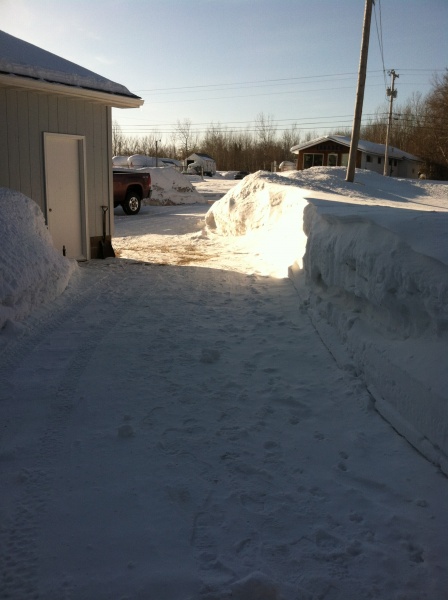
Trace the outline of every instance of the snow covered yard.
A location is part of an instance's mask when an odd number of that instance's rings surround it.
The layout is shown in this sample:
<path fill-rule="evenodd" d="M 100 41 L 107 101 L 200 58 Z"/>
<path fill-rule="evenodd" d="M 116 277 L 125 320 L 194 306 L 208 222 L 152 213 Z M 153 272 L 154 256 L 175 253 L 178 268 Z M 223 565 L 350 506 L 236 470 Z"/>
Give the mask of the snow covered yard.
<path fill-rule="evenodd" d="M 115 247 L 121 258 L 80 265 L 64 294 L 35 309 L 22 325 L 13 319 L 1 333 L 0 406 L 2 416 L 0 524 L 1 598 L 209 600 L 342 600 L 356 598 L 445 600 L 448 587 L 447 478 L 382 420 L 365 385 L 364 362 L 358 361 L 354 330 L 363 344 L 374 332 L 386 345 L 374 345 L 403 358 L 404 340 L 426 343 L 437 366 L 444 360 L 433 355 L 435 339 L 444 349 L 443 309 L 434 300 L 445 295 L 443 229 L 424 237 L 424 215 L 378 223 L 385 214 L 374 207 L 408 200 L 445 218 L 443 187 L 416 183 L 405 189 L 396 182 L 384 191 L 360 174 L 355 194 L 335 175 L 314 169 L 308 173 L 283 176 L 258 174 L 233 186 L 223 200 L 210 206 L 145 206 L 137 217 L 122 217 L 117 210 Z M 371 233 L 380 246 L 393 235 L 426 260 L 421 282 L 431 284 L 424 318 L 417 303 L 418 331 L 408 330 L 405 319 L 391 332 L 382 313 L 372 311 L 375 297 L 361 277 Z M 330 243 L 328 224 L 353 226 L 349 254 L 338 236 Z M 392 260 L 383 270 L 390 271 L 404 246 L 387 245 Z M 308 241 L 305 272 L 289 265 L 300 265 Z M 348 289 L 361 302 L 341 301 Z M 348 209 L 335 201 L 334 192 L 342 194 Z M 375 219 L 365 215 L 368 206 L 376 212 Z M 410 292 L 402 301 L 411 310 Z M 408 251 L 412 265 L 419 258 Z M 300 232 L 304 221 L 308 238 Z M 440 404 L 442 420 L 447 405 Z"/>

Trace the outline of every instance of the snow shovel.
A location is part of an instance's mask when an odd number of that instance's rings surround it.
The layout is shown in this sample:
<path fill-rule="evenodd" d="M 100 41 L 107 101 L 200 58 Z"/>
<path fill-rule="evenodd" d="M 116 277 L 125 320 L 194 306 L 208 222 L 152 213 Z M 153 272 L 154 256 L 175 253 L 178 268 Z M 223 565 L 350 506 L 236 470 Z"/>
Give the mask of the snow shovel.
<path fill-rule="evenodd" d="M 101 206 L 102 210 L 102 223 L 103 233 L 102 240 L 100 240 L 98 250 L 98 258 L 104 259 L 110 257 L 115 257 L 115 253 L 112 246 L 111 241 L 106 241 L 106 214 L 108 210 L 108 206 Z"/>

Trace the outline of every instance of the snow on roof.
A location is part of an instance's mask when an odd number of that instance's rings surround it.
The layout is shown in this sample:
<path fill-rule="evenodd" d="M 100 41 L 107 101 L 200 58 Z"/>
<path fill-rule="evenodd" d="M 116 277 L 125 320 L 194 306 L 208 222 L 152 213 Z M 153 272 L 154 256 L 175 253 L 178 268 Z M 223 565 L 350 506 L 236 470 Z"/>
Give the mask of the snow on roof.
<path fill-rule="evenodd" d="M 50 83 L 55 83 L 138 99 L 139 97 L 133 94 L 124 86 L 101 76 L 76 64 L 0 30 L 0 72 L 9 75 L 26 77 Z"/>
<path fill-rule="evenodd" d="M 208 155 L 203 153 L 201 153 L 195 152 L 197 153 L 193 153 L 189 158 L 193 157 L 191 156 L 196 156 L 201 158 L 214 161 L 214 159 Z"/>
<path fill-rule="evenodd" d="M 296 145 L 291 148 L 292 153 L 297 154 L 302 150 L 313 146 L 325 141 L 332 141 L 350 147 L 351 140 L 350 136 L 334 135 L 326 135 L 301 144 Z M 370 154 L 379 155 L 383 156 L 385 152 L 385 145 L 364 140 L 359 140 L 358 145 L 358 149 L 363 152 Z M 389 145 L 389 158 L 404 159 L 420 162 L 422 161 L 416 156 Z"/>

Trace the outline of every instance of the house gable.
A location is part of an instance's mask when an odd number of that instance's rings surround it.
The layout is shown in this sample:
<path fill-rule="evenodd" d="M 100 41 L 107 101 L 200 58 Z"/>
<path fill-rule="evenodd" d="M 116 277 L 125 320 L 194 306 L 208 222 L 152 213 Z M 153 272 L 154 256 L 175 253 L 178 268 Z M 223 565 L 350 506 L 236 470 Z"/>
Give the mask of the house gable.
<path fill-rule="evenodd" d="M 313 140 L 305 144 L 293 147 L 291 151 L 297 154 L 297 169 L 302 170 L 314 166 L 345 166 L 348 162 L 348 156 L 350 148 L 350 143 L 346 144 L 344 140 L 338 140 L 330 136 Z M 357 151 L 356 165 L 359 169 L 361 165 L 361 152 Z"/>
<path fill-rule="evenodd" d="M 297 169 L 302 170 L 314 166 L 347 166 L 351 140 L 350 136 L 328 135 L 291 147 L 291 152 L 297 154 Z M 384 168 L 385 145 L 359 140 L 356 156 L 356 168 L 363 168 L 382 173 Z M 418 164 L 421 162 L 419 158 L 394 147 L 389 147 L 389 153 L 390 172 L 401 177 L 418 177 Z"/>
<path fill-rule="evenodd" d="M 42 211 L 48 223 L 50 210 L 65 212 L 64 193 L 58 195 L 58 206 L 48 207 L 48 174 L 52 167 L 45 152 L 45 141 L 49 134 L 58 137 L 68 151 L 78 145 L 82 152 L 74 168 L 78 169 L 85 210 L 85 258 L 95 258 L 103 235 L 102 206 L 109 206 L 106 227 L 108 239 L 113 233 L 112 136 L 112 107 L 134 108 L 143 104 L 143 100 L 131 93 L 124 87 L 63 59 L 0 31 L 0 139 L 0 186 L 18 190 L 35 201 Z M 61 187 L 68 184 L 63 178 L 60 183 Z M 63 218 L 56 223 L 65 223 Z M 76 184 L 76 175 L 72 180 Z"/>

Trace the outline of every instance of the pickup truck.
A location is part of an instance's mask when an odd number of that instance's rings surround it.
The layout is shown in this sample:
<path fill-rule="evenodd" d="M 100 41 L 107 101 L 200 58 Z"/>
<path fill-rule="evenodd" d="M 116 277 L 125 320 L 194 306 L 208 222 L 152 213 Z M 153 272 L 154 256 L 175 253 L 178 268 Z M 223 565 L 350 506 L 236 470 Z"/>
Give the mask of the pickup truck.
<path fill-rule="evenodd" d="M 135 215 L 140 211 L 142 199 L 151 198 L 151 178 L 150 173 L 145 171 L 126 168 L 113 168 L 113 184 L 114 208 L 121 205 L 124 211 L 128 215 Z"/>

